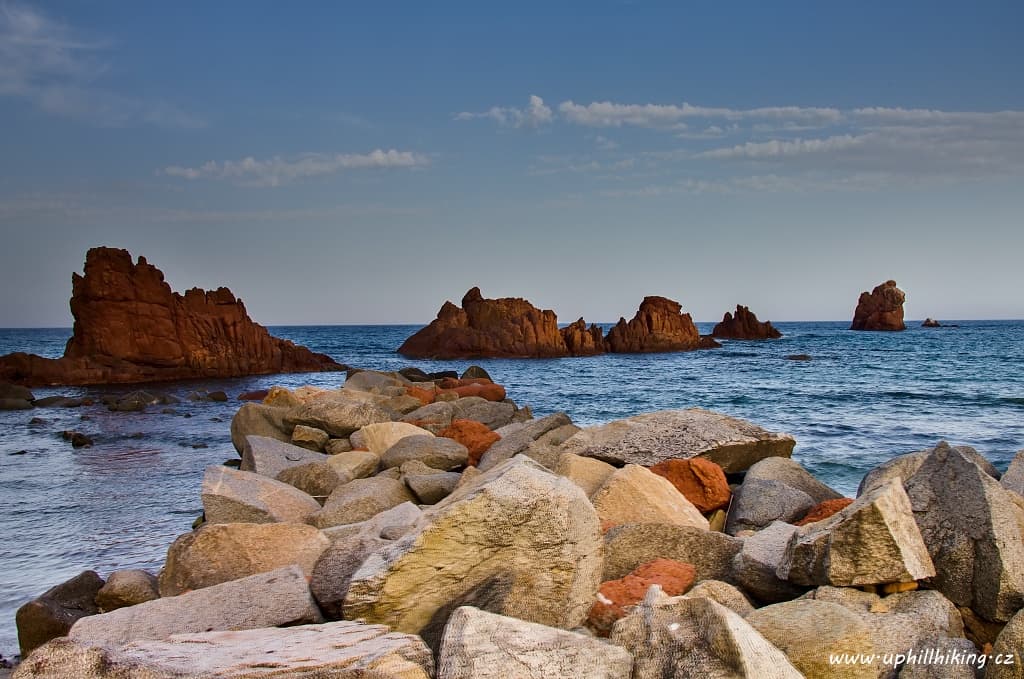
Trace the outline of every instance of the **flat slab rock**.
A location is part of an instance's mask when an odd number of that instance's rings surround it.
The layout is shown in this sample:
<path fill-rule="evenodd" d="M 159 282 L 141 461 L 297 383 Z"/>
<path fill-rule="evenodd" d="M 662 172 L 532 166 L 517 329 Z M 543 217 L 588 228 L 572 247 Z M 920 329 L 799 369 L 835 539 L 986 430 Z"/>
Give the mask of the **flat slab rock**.
<path fill-rule="evenodd" d="M 431 652 L 417 636 L 389 632 L 388 627 L 345 621 L 331 623 L 283 628 L 267 628 L 239 631 L 221 631 L 174 635 L 164 640 L 143 640 L 116 647 L 105 647 L 62 638 L 49 643 L 19 666 L 15 676 L 21 679 L 123 679 L 130 677 L 149 679 L 211 678 L 249 679 L 279 677 L 314 679 L 334 678 L 426 679 L 434 675 Z"/>
<path fill-rule="evenodd" d="M 682 410 L 666 410 L 643 414 L 584 429 L 567 440 L 562 446 L 561 451 L 600 459 L 617 465 L 632 464 L 651 466 L 669 459 L 705 458 L 718 464 L 727 472 L 743 471 L 766 457 L 790 457 L 796 440 L 789 435 L 768 431 L 752 423 L 726 415 L 706 410 L 694 408 Z"/>

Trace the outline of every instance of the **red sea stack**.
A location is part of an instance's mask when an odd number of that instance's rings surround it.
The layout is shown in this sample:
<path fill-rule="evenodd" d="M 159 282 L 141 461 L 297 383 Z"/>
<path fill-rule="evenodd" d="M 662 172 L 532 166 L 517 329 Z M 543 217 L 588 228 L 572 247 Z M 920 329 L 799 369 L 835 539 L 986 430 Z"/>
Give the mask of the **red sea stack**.
<path fill-rule="evenodd" d="M 660 296 L 649 296 L 644 298 L 634 318 L 627 323 L 623 317 L 609 332 L 605 340 L 605 349 L 614 353 L 638 353 L 680 351 L 696 349 L 704 346 L 698 331 L 689 314 L 681 314 L 681 305 L 677 302 Z"/>
<path fill-rule="evenodd" d="M 860 296 L 850 329 L 868 331 L 900 331 L 905 330 L 903 305 L 905 300 L 905 293 L 898 288 L 894 280 L 889 280 L 873 289 L 871 293 L 863 292 Z"/>
<path fill-rule="evenodd" d="M 750 312 L 749 308 L 738 304 L 734 315 L 728 312 L 724 314 L 723 320 L 715 326 L 711 335 L 716 338 L 747 340 L 776 339 L 782 337 L 781 333 L 772 325 L 770 321 L 760 322 L 754 313 Z"/>
<path fill-rule="evenodd" d="M 604 340 L 601 328 L 593 324 L 588 327 L 582 317 L 573 323 L 561 329 L 561 335 L 569 353 L 574 356 L 590 356 L 604 353 Z"/>
<path fill-rule="evenodd" d="M 156 381 L 198 378 L 219 378 L 290 372 L 307 372 L 345 369 L 331 358 L 270 335 L 266 329 L 250 320 L 243 304 L 225 287 L 209 292 L 194 287 L 183 295 L 173 292 L 160 271 L 140 256 L 136 264 L 126 250 L 101 247 L 88 250 L 83 275 L 74 274 L 71 310 L 75 320 L 73 333 L 60 360 L 19 353 L 0 357 L 0 379 L 31 385 L 53 384 L 78 385 Z"/>

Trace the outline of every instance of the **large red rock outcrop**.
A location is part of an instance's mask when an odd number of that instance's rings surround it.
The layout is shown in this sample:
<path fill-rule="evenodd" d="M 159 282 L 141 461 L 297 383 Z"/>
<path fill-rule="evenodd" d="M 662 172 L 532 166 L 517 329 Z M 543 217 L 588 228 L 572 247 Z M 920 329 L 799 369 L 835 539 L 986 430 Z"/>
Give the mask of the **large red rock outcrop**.
<path fill-rule="evenodd" d="M 722 321 L 714 326 L 712 337 L 718 338 L 748 340 L 773 339 L 782 337 L 781 332 L 774 327 L 770 321 L 760 322 L 754 313 L 750 312 L 749 308 L 738 304 L 734 315 L 728 312 L 725 313 Z"/>
<path fill-rule="evenodd" d="M 608 333 L 605 339 L 605 347 L 607 351 L 615 353 L 637 353 L 683 351 L 716 345 L 713 341 L 702 339 L 690 315 L 681 313 L 681 306 L 678 302 L 659 296 L 649 296 L 644 298 L 635 316 L 627 323 L 623 317 Z"/>
<path fill-rule="evenodd" d="M 574 356 L 583 356 L 596 355 L 604 353 L 604 341 L 602 329 L 594 324 L 587 326 L 582 316 L 576 321 L 560 330 L 564 342 L 569 353 Z"/>
<path fill-rule="evenodd" d="M 525 299 L 517 298 L 484 299 L 478 287 L 474 287 L 465 294 L 461 309 L 450 302 L 445 302 L 434 321 L 407 339 L 399 349 L 399 353 L 408 357 L 446 359 L 488 357 L 559 357 L 570 355 L 558 327 L 554 311 L 538 309 Z"/>
<path fill-rule="evenodd" d="M 160 271 L 140 256 L 135 264 L 127 251 L 102 247 L 88 250 L 83 275 L 72 274 L 73 290 L 70 304 L 75 326 L 62 359 L 49 359 L 20 352 L 0 357 L 0 379 L 28 385 L 80 385 L 158 381 L 197 378 L 220 378 L 262 374 L 340 370 L 346 368 L 325 355 L 314 353 L 289 341 L 272 337 L 265 328 L 249 319 L 243 303 L 224 287 L 208 292 L 194 287 L 183 295 L 173 292 Z"/>
<path fill-rule="evenodd" d="M 855 330 L 880 331 L 900 331 L 905 330 L 903 305 L 905 300 L 905 293 L 898 288 L 894 280 L 889 280 L 873 289 L 871 293 L 861 292 L 850 329 Z"/>

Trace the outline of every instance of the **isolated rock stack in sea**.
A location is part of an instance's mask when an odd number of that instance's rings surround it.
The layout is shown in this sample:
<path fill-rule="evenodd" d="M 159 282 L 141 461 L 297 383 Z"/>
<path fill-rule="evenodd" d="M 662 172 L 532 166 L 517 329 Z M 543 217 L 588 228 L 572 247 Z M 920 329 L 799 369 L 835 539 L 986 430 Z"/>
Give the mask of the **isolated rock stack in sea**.
<path fill-rule="evenodd" d="M 308 372 L 345 369 L 331 358 L 270 335 L 265 328 L 251 321 L 242 302 L 223 286 L 212 292 L 194 288 L 182 295 L 173 292 L 160 271 L 140 256 L 136 264 L 126 250 L 101 247 L 88 250 L 83 275 L 73 274 L 73 289 L 70 305 L 75 320 L 72 338 L 68 341 L 63 359 L 49 359 L 19 352 L 0 357 L 0 380 L 29 385 L 80 385 L 227 377 L 288 372 Z"/>
<path fill-rule="evenodd" d="M 444 303 L 436 319 L 407 339 L 397 351 L 408 357 L 444 359 L 469 358 L 545 358 L 595 355 L 605 353 L 631 353 L 685 351 L 719 346 L 712 339 L 701 337 L 689 314 L 682 313 L 680 304 L 663 297 L 645 297 L 633 319 L 628 322 L 622 317 L 605 338 L 600 327 L 588 324 L 581 318 L 560 330 L 554 311 L 538 309 L 526 300 L 519 298 L 485 299 L 475 286 L 463 297 L 461 309 L 450 302 Z"/>
<path fill-rule="evenodd" d="M 900 331 L 905 330 L 903 305 L 905 301 L 905 293 L 899 288 L 894 280 L 890 280 L 877 286 L 869 293 L 865 291 L 860 295 L 851 326 L 850 330 L 875 331 Z"/>
<path fill-rule="evenodd" d="M 781 332 L 774 327 L 770 321 L 760 322 L 747 306 L 736 305 L 735 316 L 729 312 L 725 313 L 722 321 L 715 325 L 711 334 L 714 338 L 727 339 L 755 340 L 766 339 L 774 339 L 782 337 Z"/>
<path fill-rule="evenodd" d="M 457 379 L 406 368 L 398 373 L 351 371 L 342 388 L 270 389 L 262 403 L 245 403 L 230 424 L 241 461 L 207 468 L 201 487 L 206 522 L 172 542 L 159 577 L 139 571 L 114 572 L 105 582 L 91 570 L 50 590 L 18 611 L 19 634 L 26 657 L 14 677 L 108 679 L 130 676 L 349 676 L 456 679 L 522 676 L 645 679 L 652 677 L 917 677 L 925 666 L 887 664 L 882 658 L 915 651 L 1024 653 L 1023 450 L 1000 482 L 994 468 L 973 449 L 945 444 L 895 458 L 867 473 L 855 498 L 844 498 L 791 459 L 793 438 L 720 413 L 696 409 L 658 411 L 581 429 L 562 412 L 535 419 L 477 367 Z M 845 653 L 876 657 L 875 663 L 834 664 L 829 657 Z M 1016 666 L 992 665 L 986 677 L 1015 677 Z"/>

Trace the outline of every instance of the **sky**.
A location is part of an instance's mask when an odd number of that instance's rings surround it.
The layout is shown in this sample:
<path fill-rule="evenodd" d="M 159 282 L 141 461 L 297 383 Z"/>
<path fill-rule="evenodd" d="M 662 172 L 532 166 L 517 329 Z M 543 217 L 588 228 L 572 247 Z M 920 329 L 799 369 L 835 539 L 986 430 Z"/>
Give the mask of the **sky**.
<path fill-rule="evenodd" d="M 0 0 L 0 327 L 69 327 L 70 280 L 90 246 L 120 246 L 160 267 L 173 288 L 229 286 L 262 324 L 428 323 L 443 303 L 479 285 L 486 297 L 518 296 L 557 312 L 561 322 L 629 319 L 645 294 L 671 296 L 699 321 L 715 321 L 740 302 L 768 320 L 849 320 L 859 293 L 893 277 L 906 292 L 908 319 L 1024 318 L 1024 2 L 524 2 L 509 4 L 470 2 L 31 2 Z"/>

